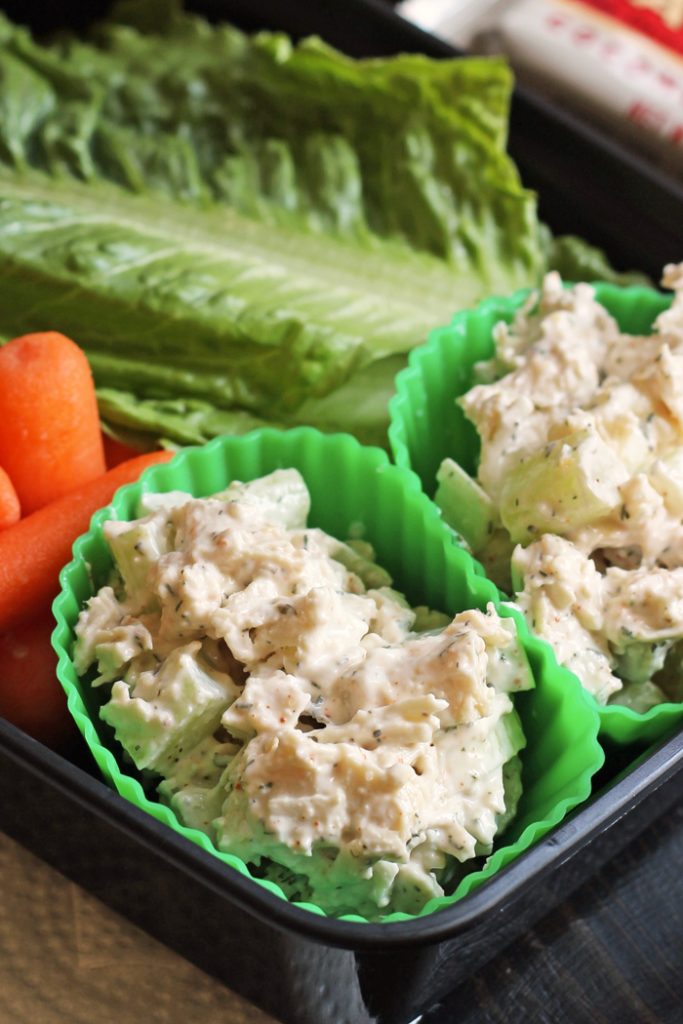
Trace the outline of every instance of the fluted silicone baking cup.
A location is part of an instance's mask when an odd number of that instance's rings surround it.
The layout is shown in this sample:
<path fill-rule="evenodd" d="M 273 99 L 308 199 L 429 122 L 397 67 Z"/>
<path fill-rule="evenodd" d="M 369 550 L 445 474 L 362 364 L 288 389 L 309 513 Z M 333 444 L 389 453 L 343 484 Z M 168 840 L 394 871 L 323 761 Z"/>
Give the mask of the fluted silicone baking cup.
<path fill-rule="evenodd" d="M 60 573 L 62 591 L 52 605 L 57 623 L 52 640 L 58 655 L 58 676 L 68 696 L 68 706 L 105 779 L 127 799 L 247 877 L 252 877 L 246 864 L 237 857 L 218 851 L 205 834 L 181 825 L 172 810 L 146 795 L 135 772 L 121 762 L 118 746 L 98 716 L 100 695 L 77 675 L 72 660 L 75 623 L 86 600 L 106 581 L 112 562 L 101 528 L 106 519 L 134 519 L 142 493 L 180 489 L 201 497 L 223 489 L 232 480 L 250 480 L 282 467 L 295 467 L 303 474 L 312 495 L 310 523 L 340 538 L 363 536 L 374 544 L 378 561 L 391 572 L 396 586 L 404 591 L 413 604 L 424 603 L 452 614 L 469 607 L 485 608 L 491 600 L 505 617 L 514 617 L 537 680 L 535 689 L 516 697 L 528 744 L 522 753 L 524 792 L 517 817 L 484 867 L 466 876 L 453 894 L 430 901 L 417 917 L 452 904 L 519 855 L 591 794 L 591 779 L 603 762 L 596 711 L 575 678 L 557 666 L 549 648 L 530 637 L 520 614 L 498 600 L 497 588 L 477 574 L 471 558 L 456 544 L 412 472 L 391 465 L 384 450 L 364 447 L 347 435 L 323 435 L 308 427 L 285 432 L 263 429 L 241 437 L 222 437 L 200 448 L 186 448 L 169 463 L 146 470 L 139 482 L 119 489 L 109 506 L 94 515 L 89 532 L 75 542 L 72 561 Z M 254 878 L 254 883 L 285 899 L 279 887 L 270 881 Z M 413 914 L 391 913 L 383 921 L 409 920 Z M 296 904 L 321 915 L 321 909 L 308 902 Z M 362 916 L 347 915 L 346 920 L 363 921 Z"/>
<path fill-rule="evenodd" d="M 395 394 L 390 403 L 389 444 L 397 465 L 417 473 L 427 494 L 432 496 L 436 488 L 436 473 L 443 459 L 450 456 L 469 473 L 475 476 L 479 451 L 479 439 L 475 429 L 454 400 L 472 387 L 474 363 L 492 357 L 494 350 L 492 329 L 499 320 L 511 322 L 516 312 L 529 295 L 529 290 L 520 290 L 509 297 L 486 300 L 475 308 L 458 313 L 449 326 L 432 330 L 426 343 L 411 352 L 408 365 L 397 377 Z M 683 720 L 683 703 L 667 702 L 642 713 L 617 705 L 599 706 L 596 701 L 601 723 L 601 734 L 620 744 L 653 742 Z M 670 305 L 671 297 L 645 287 L 620 287 L 604 283 L 596 283 L 596 297 L 615 318 L 623 331 L 637 335 L 650 333 L 655 317 Z"/>

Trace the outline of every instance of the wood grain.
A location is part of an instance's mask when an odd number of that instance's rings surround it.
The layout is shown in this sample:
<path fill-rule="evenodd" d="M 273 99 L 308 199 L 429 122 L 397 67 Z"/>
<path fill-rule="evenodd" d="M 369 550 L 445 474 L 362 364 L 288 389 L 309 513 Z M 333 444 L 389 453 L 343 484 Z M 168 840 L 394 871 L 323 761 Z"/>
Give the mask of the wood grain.
<path fill-rule="evenodd" d="M 127 921 L 0 832 L 0 1024 L 195 1024 L 272 1024 L 274 1020 Z"/>
<path fill-rule="evenodd" d="M 570 899 L 473 978 L 459 987 L 443 1005 L 424 1016 L 423 1024 L 589 1024 L 681 1024 L 683 1020 L 683 801 L 668 816 L 658 821 Z"/>

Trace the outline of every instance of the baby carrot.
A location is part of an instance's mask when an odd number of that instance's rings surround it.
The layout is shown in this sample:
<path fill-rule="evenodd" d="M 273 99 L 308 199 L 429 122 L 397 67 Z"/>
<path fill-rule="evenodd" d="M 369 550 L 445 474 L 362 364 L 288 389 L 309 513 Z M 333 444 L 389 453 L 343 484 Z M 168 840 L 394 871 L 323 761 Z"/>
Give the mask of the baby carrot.
<path fill-rule="evenodd" d="M 0 467 L 0 530 L 10 526 L 17 522 L 20 518 L 21 513 L 19 500 L 14 487 L 10 479 L 5 470 Z"/>
<path fill-rule="evenodd" d="M 0 533 L 0 633 L 42 612 L 56 595 L 59 589 L 58 572 L 69 561 L 74 540 L 88 528 L 91 517 L 97 509 L 109 503 L 115 491 L 122 485 L 136 480 L 146 467 L 171 459 L 172 452 L 157 451 L 129 460 L 67 495 L 43 507 Z"/>
<path fill-rule="evenodd" d="M 106 472 L 94 384 L 86 356 L 74 342 L 56 331 L 20 336 L 0 348 L 0 462 L 14 484 L 24 516 Z"/>
<path fill-rule="evenodd" d="M 56 677 L 56 655 L 51 645 L 51 634 L 54 627 L 54 620 L 49 610 L 45 610 L 39 617 L 0 635 L 0 715 L 38 740 L 54 748 L 60 747 L 75 733 L 74 724 L 68 711 L 64 692 Z"/>
<path fill-rule="evenodd" d="M 141 449 L 136 449 L 118 440 L 107 435 L 103 434 L 103 441 L 105 458 L 107 469 L 110 469 L 124 461 L 126 461 L 141 454 Z"/>

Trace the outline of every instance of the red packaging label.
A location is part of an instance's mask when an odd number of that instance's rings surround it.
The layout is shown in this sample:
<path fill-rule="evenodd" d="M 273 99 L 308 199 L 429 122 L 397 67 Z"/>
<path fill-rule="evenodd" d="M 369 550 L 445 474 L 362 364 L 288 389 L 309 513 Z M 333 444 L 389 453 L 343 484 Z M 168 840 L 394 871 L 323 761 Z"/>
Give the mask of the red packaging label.
<path fill-rule="evenodd" d="M 683 0 L 579 0 L 583 4 L 595 8 L 664 45 L 678 53 L 683 55 Z"/>
<path fill-rule="evenodd" d="M 662 164 L 677 174 L 683 166 L 683 53 L 661 44 L 600 9 L 609 0 L 517 0 L 502 11 L 496 23 L 494 40 L 501 41 L 515 68 L 531 82 L 551 95 L 569 98 L 576 107 L 659 158 Z"/>

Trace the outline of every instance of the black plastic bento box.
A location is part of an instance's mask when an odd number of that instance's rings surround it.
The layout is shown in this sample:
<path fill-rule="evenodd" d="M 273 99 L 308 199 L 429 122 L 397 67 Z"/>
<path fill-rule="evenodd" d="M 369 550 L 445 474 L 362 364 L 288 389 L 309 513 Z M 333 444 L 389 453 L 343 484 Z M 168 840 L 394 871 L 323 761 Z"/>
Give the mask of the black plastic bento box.
<path fill-rule="evenodd" d="M 683 794 L 683 732 L 679 730 L 653 748 L 610 751 L 594 797 L 489 882 L 448 909 L 424 918 L 389 924 L 360 924 L 315 916 L 274 897 L 122 799 L 100 780 L 87 751 L 81 746 L 60 757 L 0 719 L 0 828 L 124 915 L 211 974 L 288 1024 L 406 1024 L 446 995 L 570 893 Z M 563 112 L 529 94 L 515 96 L 509 145 L 526 184 L 539 190 L 541 215 L 556 231 L 572 231 L 605 248 L 616 266 L 640 268 L 656 278 L 663 264 L 680 251 L 683 189 Z M 379 0 L 327 0 L 283 4 L 277 0 L 209 0 L 185 5 L 211 17 L 232 20 L 246 29 L 277 28 L 298 36 L 313 32 L 357 57 L 418 50 L 438 57 L 454 53 L 447 45 L 409 25 Z M 4 3 L 10 16 L 41 29 L 83 24 L 106 9 L 108 3 L 72 4 L 67 12 L 36 3 Z"/>
<path fill-rule="evenodd" d="M 406 1024 L 447 994 L 556 905 L 682 795 L 683 787 L 683 734 L 679 733 L 632 762 L 626 771 L 528 851 L 475 892 L 440 913 L 397 924 L 358 924 L 316 916 L 278 899 L 119 797 L 89 772 L 50 751 L 0 719 L 0 826 L 9 834 L 145 930 L 287 1024 Z"/>

